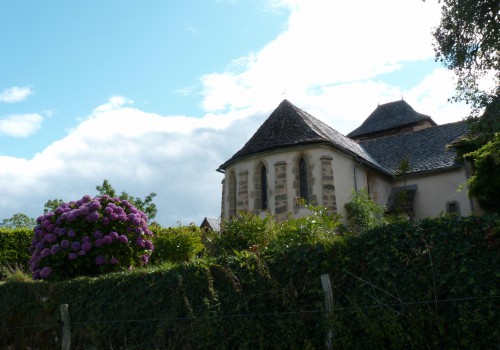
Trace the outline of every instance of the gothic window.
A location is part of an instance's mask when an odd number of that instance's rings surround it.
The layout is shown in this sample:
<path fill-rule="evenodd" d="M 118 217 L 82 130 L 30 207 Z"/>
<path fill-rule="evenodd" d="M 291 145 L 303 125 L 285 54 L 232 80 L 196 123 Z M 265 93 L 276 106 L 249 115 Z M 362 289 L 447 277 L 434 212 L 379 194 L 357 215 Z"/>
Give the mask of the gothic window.
<path fill-rule="evenodd" d="M 262 165 L 260 173 L 261 187 L 261 206 L 262 210 L 267 210 L 268 206 L 267 185 L 267 170 L 265 166 L 266 165 Z"/>
<path fill-rule="evenodd" d="M 306 162 L 302 157 L 299 162 L 299 173 L 300 193 L 300 197 L 303 198 L 306 203 L 309 204 L 308 190 L 307 171 L 307 164 Z"/>

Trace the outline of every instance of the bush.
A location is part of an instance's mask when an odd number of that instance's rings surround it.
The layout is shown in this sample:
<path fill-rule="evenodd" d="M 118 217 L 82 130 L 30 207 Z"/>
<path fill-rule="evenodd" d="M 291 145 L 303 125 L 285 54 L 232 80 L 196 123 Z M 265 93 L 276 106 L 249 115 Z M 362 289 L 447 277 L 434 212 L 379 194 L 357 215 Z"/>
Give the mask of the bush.
<path fill-rule="evenodd" d="M 151 256 L 151 264 L 159 264 L 165 262 L 174 262 L 174 263 L 191 261 L 203 250 L 204 246 L 202 243 L 202 234 L 201 229 L 193 224 L 186 226 L 181 226 L 173 228 L 163 228 L 158 225 L 151 225 L 150 228 L 154 234 L 153 242 L 155 247 L 155 251 Z"/>
<path fill-rule="evenodd" d="M 266 247 L 275 236 L 274 224 L 274 220 L 272 216 L 267 216 L 263 218 L 259 216 L 243 212 L 235 218 L 223 222 L 221 226 L 221 232 L 213 232 L 209 238 L 211 240 L 210 251 L 211 255 L 221 255 L 232 254 L 235 252 L 246 250 L 258 250 Z"/>
<path fill-rule="evenodd" d="M 83 275 L 94 275 L 113 271 L 117 271 L 136 266 L 147 264 L 153 245 L 149 238 L 153 233 L 147 228 L 147 216 L 127 201 L 103 195 L 93 198 L 85 196 L 80 200 L 62 204 L 53 212 L 48 212 L 38 218 L 31 247 L 32 256 L 30 260 L 31 269 L 34 279 L 65 279 Z"/>
<path fill-rule="evenodd" d="M 370 198 L 366 189 L 362 189 L 357 191 L 352 190 L 351 201 L 345 205 L 347 212 L 351 228 L 356 233 L 360 233 L 380 225 L 384 223 L 383 215 L 385 210 L 384 207 L 377 204 Z"/>
<path fill-rule="evenodd" d="M 325 208 L 318 206 L 304 205 L 299 202 L 298 204 L 303 206 L 310 211 L 309 215 L 303 217 L 297 218 L 290 217 L 278 226 L 275 240 L 270 245 L 271 250 L 283 250 L 295 246 L 307 244 L 312 245 L 320 243 L 325 243 L 332 242 L 343 230 L 342 225 L 339 220 L 341 215 L 330 212 Z"/>
<path fill-rule="evenodd" d="M 0 228 L 0 267 L 5 266 L 28 266 L 30 257 L 30 246 L 33 235 L 33 230 L 28 228 L 17 228 L 13 229 L 7 228 Z M 0 269 L 0 279 L 4 279 L 6 275 L 4 271 Z"/>

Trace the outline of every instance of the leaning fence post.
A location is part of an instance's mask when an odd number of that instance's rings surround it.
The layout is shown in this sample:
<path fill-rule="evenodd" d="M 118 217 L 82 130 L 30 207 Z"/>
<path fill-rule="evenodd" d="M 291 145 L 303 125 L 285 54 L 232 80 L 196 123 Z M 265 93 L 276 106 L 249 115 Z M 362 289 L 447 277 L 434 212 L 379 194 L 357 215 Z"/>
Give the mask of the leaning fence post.
<path fill-rule="evenodd" d="M 323 289 L 325 296 L 325 317 L 329 318 L 330 315 L 333 308 L 333 293 L 331 287 L 330 277 L 329 274 L 321 274 L 321 281 Z M 326 342 L 326 348 L 331 350 L 332 346 L 333 331 L 330 329 L 327 334 Z"/>
<path fill-rule="evenodd" d="M 71 339 L 70 334 L 70 330 L 68 304 L 63 304 L 61 305 L 60 306 L 61 324 L 62 330 L 62 350 L 69 350 L 70 348 Z"/>

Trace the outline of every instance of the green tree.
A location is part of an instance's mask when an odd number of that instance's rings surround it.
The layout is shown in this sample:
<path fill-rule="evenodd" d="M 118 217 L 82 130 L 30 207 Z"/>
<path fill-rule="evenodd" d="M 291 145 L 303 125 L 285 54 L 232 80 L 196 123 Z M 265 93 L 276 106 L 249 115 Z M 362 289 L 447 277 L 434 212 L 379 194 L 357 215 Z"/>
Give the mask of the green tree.
<path fill-rule="evenodd" d="M 50 212 L 54 212 L 60 205 L 64 203 L 65 202 L 61 199 L 53 199 L 47 201 L 44 206 L 44 213 Z"/>
<path fill-rule="evenodd" d="M 36 224 L 36 220 L 22 213 L 16 213 L 18 214 L 14 214 L 11 218 L 5 219 L 0 223 L 0 227 L 11 228 L 33 228 Z"/>
<path fill-rule="evenodd" d="M 497 182 L 498 172 L 490 171 L 498 166 L 493 160 L 498 149 L 498 135 L 500 131 L 500 2 L 496 0 L 438 0 L 442 5 L 442 16 L 440 24 L 434 31 L 434 47 L 437 60 L 441 62 L 457 76 L 457 91 L 453 101 L 464 101 L 472 107 L 472 112 L 467 118 L 470 133 L 455 145 L 459 156 L 464 157 L 476 165 L 476 174 L 468 181 L 469 189 L 468 195 L 477 197 L 484 210 L 491 210 L 489 203 L 495 203 L 497 192 L 491 191 Z M 493 75 L 493 84 L 491 88 L 484 88 L 481 84 L 481 79 L 489 75 Z"/>
<path fill-rule="evenodd" d="M 453 100 L 468 102 L 473 108 L 473 112 L 470 117 L 475 123 L 477 118 L 485 107 L 495 104 L 498 112 L 500 77 L 500 57 L 499 53 L 500 33 L 500 2 L 496 0 L 438 0 L 442 5 L 441 11 L 442 15 L 440 23 L 433 33 L 436 58 L 457 75 L 457 93 Z M 493 74 L 496 84 L 490 89 L 483 88 L 480 84 L 481 79 L 489 74 Z"/>
<path fill-rule="evenodd" d="M 153 200 L 157 193 L 151 193 L 142 199 L 139 197 L 135 197 L 130 195 L 124 191 L 118 196 L 116 191 L 107 179 L 104 179 L 101 186 L 96 186 L 96 189 L 99 193 L 99 195 L 107 195 L 111 197 L 117 197 L 128 201 L 134 205 L 138 209 L 145 213 L 151 221 L 156 215 L 158 210 L 156 205 Z"/>

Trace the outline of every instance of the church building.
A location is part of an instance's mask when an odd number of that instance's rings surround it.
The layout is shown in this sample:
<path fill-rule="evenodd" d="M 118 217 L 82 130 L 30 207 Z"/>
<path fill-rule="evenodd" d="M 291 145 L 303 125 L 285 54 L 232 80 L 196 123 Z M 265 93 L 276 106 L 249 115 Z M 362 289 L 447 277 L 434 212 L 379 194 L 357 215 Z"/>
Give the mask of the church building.
<path fill-rule="evenodd" d="M 401 193 L 405 194 L 405 212 L 417 219 L 447 213 L 466 215 L 474 211 L 474 202 L 469 199 L 465 190 L 457 190 L 470 176 L 470 166 L 457 159 L 452 144 L 466 133 L 467 128 L 464 122 L 437 125 L 431 117 L 417 112 L 404 100 L 379 105 L 360 126 L 345 136 L 284 99 L 243 147 L 217 169 L 226 175 L 223 181 L 221 213 L 222 219 L 229 219 L 241 211 L 259 214 L 266 212 L 275 215 L 278 220 L 283 220 L 289 215 L 300 216 L 306 214 L 307 209 L 298 206 L 295 199 L 300 196 L 307 204 L 323 206 L 347 218 L 345 204 L 349 202 L 353 190 L 366 189 L 373 200 L 386 207 L 388 212 L 397 210 Z"/>

